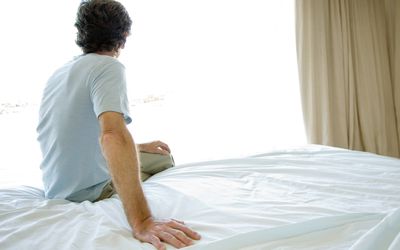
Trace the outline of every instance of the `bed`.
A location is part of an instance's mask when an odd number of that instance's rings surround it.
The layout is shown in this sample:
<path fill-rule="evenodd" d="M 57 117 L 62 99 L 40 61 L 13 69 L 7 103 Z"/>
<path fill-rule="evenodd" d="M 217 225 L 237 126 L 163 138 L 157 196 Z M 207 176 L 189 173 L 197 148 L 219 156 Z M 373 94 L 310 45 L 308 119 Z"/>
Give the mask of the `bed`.
<path fill-rule="evenodd" d="M 372 249 L 400 249 L 400 160 L 368 153 L 315 145 L 275 151 L 248 157 L 201 162 L 179 165 L 152 177 L 143 184 L 152 212 L 156 217 L 181 219 L 202 235 L 202 239 L 186 249 L 191 250 L 200 249 L 215 250 L 236 249 L 250 250 L 257 249 Z M 45 200 L 41 189 L 27 186 L 0 189 L 0 249 L 155 249 L 149 244 L 139 242 L 132 237 L 118 196 L 95 203 L 88 202 L 74 203 L 63 200 Z"/>

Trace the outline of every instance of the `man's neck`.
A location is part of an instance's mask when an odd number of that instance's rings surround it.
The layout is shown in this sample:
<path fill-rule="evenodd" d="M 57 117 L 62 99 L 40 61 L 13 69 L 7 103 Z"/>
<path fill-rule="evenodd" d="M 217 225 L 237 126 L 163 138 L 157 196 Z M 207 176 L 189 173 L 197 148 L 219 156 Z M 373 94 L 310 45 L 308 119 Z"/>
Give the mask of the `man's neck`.
<path fill-rule="evenodd" d="M 112 51 L 98 51 L 94 53 L 97 53 L 95 54 L 110 56 L 116 58 L 118 58 L 119 54 L 118 52 Z"/>

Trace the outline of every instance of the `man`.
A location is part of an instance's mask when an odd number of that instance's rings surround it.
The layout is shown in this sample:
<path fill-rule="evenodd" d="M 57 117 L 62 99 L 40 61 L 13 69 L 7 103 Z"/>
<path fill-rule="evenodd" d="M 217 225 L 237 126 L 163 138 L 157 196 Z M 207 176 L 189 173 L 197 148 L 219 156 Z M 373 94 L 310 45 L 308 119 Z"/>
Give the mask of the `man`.
<path fill-rule="evenodd" d="M 38 138 L 43 156 L 43 160 L 41 166 L 46 197 L 67 199 L 78 203 L 85 200 L 94 201 L 109 197 L 116 191 L 121 199 L 128 220 L 137 239 L 153 244 L 157 249 L 166 249 L 161 240 L 178 248 L 192 245 L 194 239 L 200 239 L 199 235 L 179 221 L 175 220 L 157 221 L 152 216 L 143 192 L 140 179 L 138 154 L 136 145 L 126 126 L 131 120 L 128 108 L 124 67 L 117 59 L 125 44 L 132 22 L 125 8 L 118 2 L 111 0 L 90 0 L 82 2 L 79 8 L 75 25 L 78 31 L 76 43 L 83 51 L 82 55 L 69 62 L 55 72 L 50 78 L 45 88 L 39 113 Z M 170 150 L 165 143 L 158 141 L 137 146 L 141 151 L 153 153 L 169 154 Z"/>

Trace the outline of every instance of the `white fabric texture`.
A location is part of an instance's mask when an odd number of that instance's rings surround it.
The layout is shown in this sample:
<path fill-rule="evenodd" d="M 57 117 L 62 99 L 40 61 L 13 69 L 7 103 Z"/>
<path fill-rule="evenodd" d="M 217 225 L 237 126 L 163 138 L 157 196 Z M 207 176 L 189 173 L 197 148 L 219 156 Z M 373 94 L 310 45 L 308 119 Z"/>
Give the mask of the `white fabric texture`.
<path fill-rule="evenodd" d="M 211 249 L 247 249 L 400 249 L 400 160 L 368 153 L 314 145 L 278 151 L 250 157 L 180 165 L 155 175 L 142 185 L 153 213 L 158 218 L 174 218 L 182 220 L 202 235 L 202 239 L 186 249 Z M 64 200 L 46 200 L 41 190 L 29 187 L 17 187 L 0 190 L 0 249 L 155 249 L 149 244 L 140 242 L 133 238 L 118 196 L 96 203 L 87 202 L 75 203 Z"/>

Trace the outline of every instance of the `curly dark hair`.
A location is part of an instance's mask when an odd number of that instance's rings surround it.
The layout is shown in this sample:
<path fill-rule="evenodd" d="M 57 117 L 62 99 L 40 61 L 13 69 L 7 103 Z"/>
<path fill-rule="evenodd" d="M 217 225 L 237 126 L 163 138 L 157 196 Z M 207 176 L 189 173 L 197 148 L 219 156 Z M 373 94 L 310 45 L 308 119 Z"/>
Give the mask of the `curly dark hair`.
<path fill-rule="evenodd" d="M 125 45 L 126 37 L 130 32 L 132 21 L 130 18 L 128 13 L 122 4 L 113 0 L 88 0 L 86 1 L 82 1 L 79 7 L 75 24 L 75 26 L 78 30 L 76 44 L 82 49 L 85 54 L 101 51 L 113 51 Z"/>

